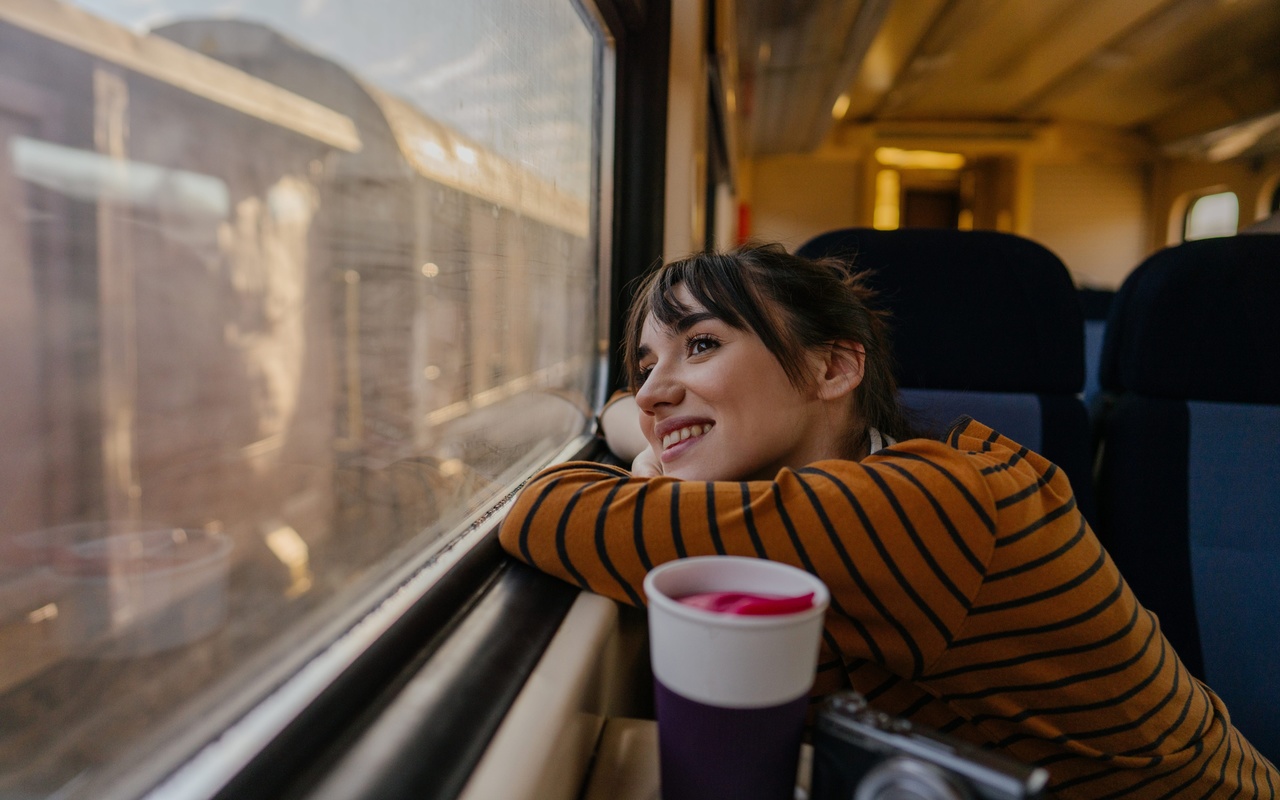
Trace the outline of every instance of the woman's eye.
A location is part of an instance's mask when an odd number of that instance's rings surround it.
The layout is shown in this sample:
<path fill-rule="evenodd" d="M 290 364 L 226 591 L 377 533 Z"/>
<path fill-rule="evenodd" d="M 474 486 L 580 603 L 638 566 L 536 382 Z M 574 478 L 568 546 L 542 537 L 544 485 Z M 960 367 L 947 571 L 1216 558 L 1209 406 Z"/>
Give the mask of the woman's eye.
<path fill-rule="evenodd" d="M 634 379 L 634 383 L 638 387 L 644 384 L 646 380 L 652 371 L 653 367 L 651 366 L 646 366 L 638 369 Z"/>
<path fill-rule="evenodd" d="M 714 349 L 719 346 L 719 342 L 713 338 L 708 336 L 698 336 L 690 339 L 688 343 L 688 350 L 691 355 L 696 355 L 704 353 Z"/>

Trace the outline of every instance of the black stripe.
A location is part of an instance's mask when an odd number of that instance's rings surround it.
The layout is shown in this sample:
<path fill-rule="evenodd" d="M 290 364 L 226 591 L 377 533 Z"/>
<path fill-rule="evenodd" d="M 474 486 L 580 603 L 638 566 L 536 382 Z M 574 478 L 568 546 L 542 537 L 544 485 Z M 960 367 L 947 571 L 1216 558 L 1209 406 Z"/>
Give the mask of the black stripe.
<path fill-rule="evenodd" d="M 935 612 L 931 605 L 922 598 L 891 558 L 887 548 L 882 546 L 880 537 L 875 535 L 874 540 L 891 573 L 905 592 L 934 626 L 949 646 L 954 634 Z M 919 552 L 925 553 L 927 549 L 921 540 L 917 531 L 889 485 L 875 469 L 868 469 L 868 475 L 880 489 Z M 961 594 L 958 599 L 967 609 L 968 603 Z M 925 559 L 933 566 L 931 555 Z M 955 588 L 947 581 L 948 588 Z M 953 594 L 959 594 L 957 589 Z"/>
<path fill-rule="evenodd" d="M 1055 464 L 1050 464 L 1050 468 L 1033 483 L 1007 497 L 995 501 L 996 509 L 1003 509 L 1016 504 L 1018 502 L 1034 495 L 1051 481 L 1058 468 Z"/>
<path fill-rule="evenodd" d="M 1073 548 L 1084 538 L 1086 530 L 1086 524 L 1083 516 L 1081 516 L 1079 525 L 1075 534 L 1066 542 L 1054 550 L 1037 558 L 995 573 L 991 573 L 988 577 L 988 582 L 994 582 L 1005 578 L 1012 577 L 1037 568 L 1053 561 Z"/>
<path fill-rule="evenodd" d="M 750 539 L 758 557 L 763 558 L 768 558 L 763 542 L 755 525 L 749 488 L 749 484 L 741 481 L 742 506 L 746 528 Z"/>
<path fill-rule="evenodd" d="M 569 556 L 566 542 L 568 522 L 573 510 L 588 486 L 583 486 L 576 490 L 566 504 L 557 525 L 555 540 L 557 553 L 570 578 L 581 587 L 590 588 L 589 584 L 584 576 L 574 567 Z"/>
<path fill-rule="evenodd" d="M 1257 773 L 1259 766 L 1258 758 L 1256 756 L 1250 758 L 1251 765 L 1250 780 L 1250 786 L 1252 787 L 1254 799 L 1258 797 L 1259 789 L 1257 778 Z M 1242 782 L 1240 786 L 1244 786 Z"/>
<path fill-rule="evenodd" d="M 820 509 L 821 504 L 816 496 L 803 480 L 799 484 L 807 494 L 812 505 L 817 509 L 831 539 L 836 544 L 837 550 L 848 573 L 856 582 L 866 598 L 876 610 L 899 634 L 910 651 L 913 661 L 912 676 L 918 676 L 923 668 L 923 654 L 907 628 L 892 614 L 887 606 L 878 598 L 865 578 L 855 567 L 844 548 L 840 545 L 834 529 L 830 527 L 830 521 Z M 816 469 L 812 472 L 825 475 L 844 496 L 846 500 L 854 511 L 866 533 L 884 557 L 883 545 L 875 534 L 867 514 L 856 498 L 844 483 L 828 473 Z M 879 663 L 885 663 L 882 655 Z"/>
<path fill-rule="evenodd" d="M 1076 497 L 1072 494 L 1064 504 L 1040 517 L 1037 521 L 1022 529 L 1007 536 L 999 538 L 996 543 L 996 547 L 1004 547 L 1015 543 L 1037 531 L 1054 521 L 1066 515 L 1076 508 Z"/>
<path fill-rule="evenodd" d="M 927 694 L 922 694 L 915 702 L 900 712 L 899 716 L 909 719 L 913 717 L 929 705 L 936 699 Z"/>
<path fill-rule="evenodd" d="M 606 496 L 597 515 L 595 527 L 595 546 L 598 557 L 608 573 L 623 589 L 632 605 L 641 607 L 645 604 L 637 591 L 622 577 L 609 556 L 607 550 L 606 521 L 613 499 L 625 483 L 618 480 Z"/>
<path fill-rule="evenodd" d="M 875 687 L 863 693 L 864 698 L 870 703 L 877 699 L 885 693 L 895 687 L 900 683 L 900 679 L 896 675 L 891 675 Z"/>
<path fill-rule="evenodd" d="M 1124 789 L 1110 794 L 1097 800 L 1118 800 L 1177 773 L 1183 769 L 1184 765 L 1178 765 L 1167 770 L 1160 772 Z M 1194 745 L 1194 753 L 1190 762 L 1193 763 L 1204 754 L 1204 741 L 1199 738 Z M 1081 783 L 1086 781 L 1075 781 L 1062 784 L 1062 788 Z M 1173 795 L 1164 795 L 1168 797 Z"/>
<path fill-rule="evenodd" d="M 1205 773 L 1214 755 L 1218 753 L 1226 742 L 1226 736 L 1224 735 L 1212 752 L 1208 753 L 1202 760 L 1201 768 L 1193 777 L 1171 791 L 1162 796 L 1160 800 L 1167 798 L 1177 797 L 1182 790 L 1198 781 Z"/>
<path fill-rule="evenodd" d="M 1032 684 L 1013 684 L 997 686 L 989 686 L 977 691 L 942 695 L 941 699 L 947 702 L 977 699 L 993 695 L 1017 692 L 1030 692 L 1057 689 L 1121 672 L 1140 661 L 1144 658 L 1156 636 L 1156 629 L 1152 628 L 1142 645 L 1135 654 L 1117 663 L 1090 671 L 1077 673 L 1050 681 Z M 1078 710 L 1086 710 L 1106 707 L 1115 704 L 1109 701 L 1079 708 Z M 1022 712 L 1028 716 L 1040 713 L 1059 713 L 1053 709 L 1038 709 L 1034 712 Z M 1154 680 L 1154 676 L 1149 676 L 1147 682 Z M 1163 664 L 1163 657 L 1159 664 Z"/>
<path fill-rule="evenodd" d="M 920 493 L 927 499 L 952 540 L 962 551 L 967 550 L 965 543 L 958 530 L 935 497 L 913 474 L 896 464 L 888 463 L 887 466 L 902 475 L 915 486 Z M 945 585 L 952 595 L 967 611 L 970 606 L 971 600 L 952 581 L 950 577 L 937 562 L 929 548 L 925 546 L 913 533 L 913 537 L 921 554 L 941 582 Z M 979 577 L 981 577 L 981 570 L 979 566 Z"/>
<path fill-rule="evenodd" d="M 820 635 L 831 651 L 835 654 L 843 673 L 843 679 L 842 684 L 847 687 L 851 686 L 850 673 L 858 666 L 868 663 L 864 659 L 856 658 L 851 661 L 847 659 L 837 639 L 825 624 Z"/>
<path fill-rule="evenodd" d="M 1156 750 L 1176 731 L 1180 728 L 1189 715 L 1196 692 L 1195 686 L 1189 683 L 1185 700 L 1177 719 L 1152 741 L 1140 747 L 1119 754 L 1127 757 L 1138 756 Z M 1186 669 L 1179 660 L 1174 662 L 1174 678 L 1169 692 L 1157 703 L 1152 708 L 1158 711 L 1162 709 L 1176 697 Z"/>
<path fill-rule="evenodd" d="M 529 547 L 529 536 L 533 521 L 540 507 L 545 500 L 556 487 L 560 481 L 556 480 L 547 483 L 537 497 L 527 513 L 519 535 L 519 547 L 523 560 L 530 565 L 537 566 Z"/>
<path fill-rule="evenodd" d="M 645 499 L 649 485 L 647 481 L 639 487 L 635 501 L 636 505 L 633 520 L 633 539 L 639 560 L 646 572 L 652 569 L 653 565 L 648 556 L 643 534 L 644 530 L 644 518 Z"/>
<path fill-rule="evenodd" d="M 997 532 L 994 519 L 986 511 L 982 505 L 963 483 L 952 473 L 935 462 L 913 453 L 895 452 L 894 457 L 921 462 L 943 475 L 958 491 L 982 522 L 986 530 L 993 535 Z M 966 556 L 975 567 L 980 571 L 985 567 L 971 552 L 966 551 Z"/>
<path fill-rule="evenodd" d="M 1232 800 L 1243 791 L 1243 767 L 1245 751 L 1242 742 L 1241 755 L 1237 762 L 1236 785 L 1236 789 L 1227 800 Z M 1239 741 L 1239 732 L 1233 729 L 1232 733 Z"/>
<path fill-rule="evenodd" d="M 1000 639 L 1045 633 L 1061 630 L 1081 623 L 1101 613 L 1111 606 L 1123 593 L 1124 586 L 1123 582 L 1117 582 L 1115 589 L 1106 597 L 1093 607 L 1073 617 L 1053 623 L 1035 627 L 1001 631 L 994 632 L 959 640 L 953 643 L 953 648 L 972 645 Z"/>
<path fill-rule="evenodd" d="M 812 488 L 801 479 L 800 485 L 822 524 L 822 528 L 844 567 L 846 572 L 854 581 L 863 595 L 905 640 L 915 658 L 915 663 L 922 663 L 923 658 L 902 623 L 898 621 L 876 595 L 861 572 L 854 565 L 854 559 L 849 557 L 849 553 L 827 514 L 827 509 L 823 508 Z M 841 607 L 834 592 L 831 596 L 832 607 L 847 619 L 867 644 L 867 649 L 875 663 L 882 664 L 886 661 L 884 654 L 862 621 Z M 854 508 L 865 527 L 867 517 L 860 506 L 856 506 L 856 500 L 845 490 L 846 498 L 856 507 Z M 844 484 L 828 475 L 832 482 L 844 490 Z"/>
<path fill-rule="evenodd" d="M 1106 562 L 1106 551 L 1101 551 L 1096 559 L 1085 571 L 1066 582 L 1037 593 L 1013 600 L 1005 601 L 984 606 L 975 606 L 972 610 L 973 615 L 998 612 L 1036 603 L 1065 593 L 1080 586 L 1100 571 Z"/>
<path fill-rule="evenodd" d="M 707 516 L 709 527 L 709 532 L 715 552 L 720 555 L 725 555 L 726 551 L 720 535 L 716 510 L 714 484 L 709 482 L 704 484 L 707 500 Z"/>
<path fill-rule="evenodd" d="M 1217 780 L 1210 789 L 1210 790 L 1201 796 L 1201 800 L 1213 796 L 1217 789 L 1225 783 L 1226 771 L 1231 754 L 1234 752 L 1234 729 L 1228 729 L 1224 737 L 1226 752 L 1222 757 L 1219 775 Z"/>
<path fill-rule="evenodd" d="M 994 474 L 1012 468 L 1022 461 L 1030 451 L 1026 447 L 1021 447 L 1018 451 L 1014 452 L 1008 459 L 995 465 L 989 466 L 982 469 L 981 472 L 984 475 Z M 990 443 L 994 440 L 988 439 L 984 444 L 983 452 L 991 452 Z"/>
<path fill-rule="evenodd" d="M 677 558 L 686 558 L 687 554 L 683 541 L 679 513 L 680 481 L 671 483 L 670 519 L 673 541 Z"/>
<path fill-rule="evenodd" d="M 1028 709 L 1011 716 L 988 714 L 976 715 L 973 719 L 975 724 L 989 720 L 999 720 L 1016 723 L 1035 717 L 1077 713 L 1116 707 L 1130 699 L 1155 681 L 1163 669 L 1169 651 L 1161 637 L 1160 658 L 1155 668 L 1144 679 L 1118 695 L 1094 702 L 1064 706 Z M 1113 735 L 1133 730 L 1140 727 L 1144 720 L 1140 717 L 1119 725 L 1085 731 L 1074 731 L 1068 735 L 1071 740 L 1079 741 Z M 1007 746 L 1000 742 L 1001 747 Z"/>
<path fill-rule="evenodd" d="M 778 485 L 775 481 L 772 485 L 772 494 L 779 517 L 798 557 L 806 571 L 812 574 L 817 575 L 815 566 L 809 557 L 785 508 Z"/>
<path fill-rule="evenodd" d="M 967 673 L 999 669 L 1022 665 L 1036 661 L 1048 659 L 1055 659 L 1103 648 L 1115 642 L 1126 638 L 1135 627 L 1138 617 L 1139 606 L 1135 604 L 1133 612 L 1128 622 L 1116 632 L 1102 639 L 1071 647 L 1028 654 L 1006 659 L 976 663 L 938 673 L 932 673 L 927 677 L 932 681 L 950 679 Z"/>
<path fill-rule="evenodd" d="M 805 481 L 798 481 L 821 522 L 828 538 L 837 552 L 846 571 L 854 580 L 867 598 L 878 610 L 882 607 L 871 588 L 856 570 L 854 564 L 830 520 L 816 495 Z M 883 652 L 863 622 L 845 608 L 833 592 L 829 601 L 831 609 L 851 623 L 864 641 L 871 656 L 879 664 L 884 664 L 886 660 Z"/>
<path fill-rule="evenodd" d="M 843 661 L 839 657 L 817 664 L 816 672 L 821 672 L 837 668 L 840 668 L 843 672 L 844 666 Z"/>
<path fill-rule="evenodd" d="M 962 415 L 953 422 L 951 428 L 945 437 L 953 447 L 958 447 L 958 441 L 960 436 L 967 431 L 973 421 L 972 417 L 966 415 Z"/>

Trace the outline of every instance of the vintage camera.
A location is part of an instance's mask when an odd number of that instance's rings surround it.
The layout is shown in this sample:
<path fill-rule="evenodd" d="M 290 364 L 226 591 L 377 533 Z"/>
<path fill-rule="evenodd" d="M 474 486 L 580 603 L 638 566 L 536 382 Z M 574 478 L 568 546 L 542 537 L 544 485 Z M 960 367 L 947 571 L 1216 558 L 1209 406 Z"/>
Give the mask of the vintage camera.
<path fill-rule="evenodd" d="M 848 690 L 828 697 L 819 713 L 814 734 L 810 800 L 998 800 L 1041 797 L 1049 777 L 1047 772 L 939 733 L 921 729 L 904 720 L 870 709 L 862 695 Z"/>

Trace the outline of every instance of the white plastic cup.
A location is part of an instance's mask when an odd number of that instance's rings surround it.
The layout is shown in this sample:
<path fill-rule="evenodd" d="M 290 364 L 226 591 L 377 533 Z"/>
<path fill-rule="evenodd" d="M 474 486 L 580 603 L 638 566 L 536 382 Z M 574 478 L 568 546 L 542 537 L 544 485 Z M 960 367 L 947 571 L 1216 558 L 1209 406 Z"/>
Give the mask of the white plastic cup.
<path fill-rule="evenodd" d="M 654 676 L 663 800 L 730 798 L 737 800 L 790 800 L 793 796 L 808 696 L 814 680 L 824 614 L 830 600 L 827 588 L 817 577 L 791 566 L 761 559 L 727 556 L 711 556 L 675 560 L 651 570 L 643 583 L 648 602 L 651 657 Z M 752 616 L 713 612 L 680 603 L 679 598 L 706 592 L 736 592 L 787 597 L 813 593 L 813 606 L 802 611 L 780 615 Z"/>

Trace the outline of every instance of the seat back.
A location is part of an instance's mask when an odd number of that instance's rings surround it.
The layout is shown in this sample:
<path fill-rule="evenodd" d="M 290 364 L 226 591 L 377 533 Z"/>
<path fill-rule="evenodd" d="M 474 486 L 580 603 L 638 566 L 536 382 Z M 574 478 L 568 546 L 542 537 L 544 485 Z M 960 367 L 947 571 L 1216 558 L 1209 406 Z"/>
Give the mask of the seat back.
<path fill-rule="evenodd" d="M 1280 593 L 1274 584 L 1280 573 L 1280 317 L 1273 308 L 1280 295 L 1280 236 L 1258 236 L 1192 241 L 1154 254 L 1129 276 L 1116 297 L 1108 324 L 1101 373 L 1103 389 L 1115 396 L 1115 404 L 1102 421 L 1103 442 L 1098 491 L 1103 527 L 1098 533 L 1140 601 L 1159 616 L 1164 633 L 1190 669 L 1223 697 L 1237 726 L 1266 756 L 1280 757 L 1280 700 L 1271 689 L 1270 671 L 1280 660 Z"/>
<path fill-rule="evenodd" d="M 902 400 L 924 425 L 938 432 L 958 416 L 966 413 L 1051 459 L 1070 477 L 1081 510 L 1094 522 L 1091 438 L 1087 414 L 1079 396 L 1084 384 L 1084 336 L 1080 304 L 1067 269 L 1053 253 L 1026 238 L 996 232 L 937 229 L 879 230 L 852 228 L 822 234 L 799 248 L 798 253 L 809 258 L 836 256 L 868 271 L 867 284 L 878 292 L 878 300 L 891 314 L 891 330 Z"/>

